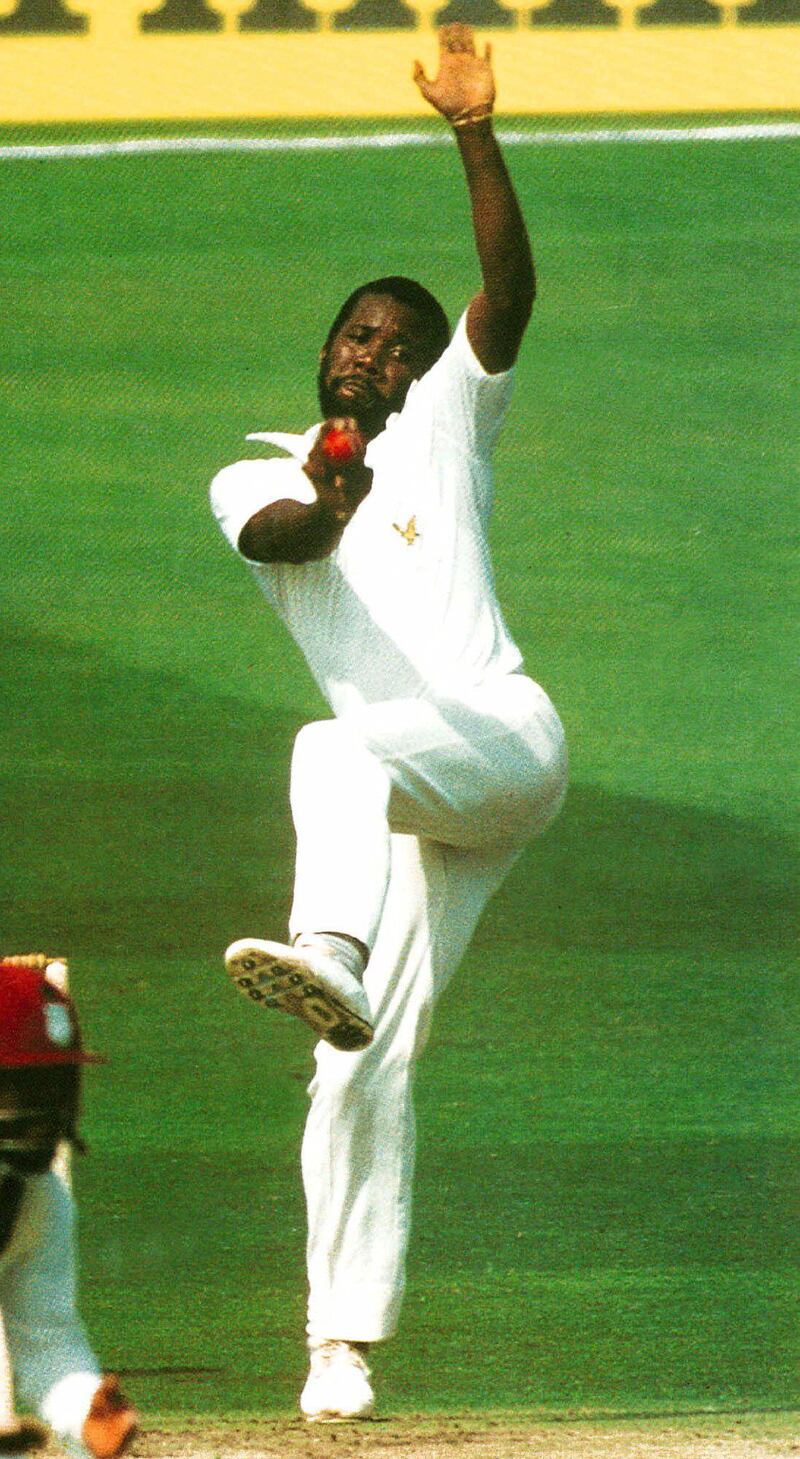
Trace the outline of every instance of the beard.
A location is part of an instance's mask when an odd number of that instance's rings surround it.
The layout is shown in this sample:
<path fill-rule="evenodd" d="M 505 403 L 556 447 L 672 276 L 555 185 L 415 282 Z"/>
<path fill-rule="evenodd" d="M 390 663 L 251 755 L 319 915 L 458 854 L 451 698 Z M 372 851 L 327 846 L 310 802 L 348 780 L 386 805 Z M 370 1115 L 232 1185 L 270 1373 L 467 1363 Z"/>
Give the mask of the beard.
<path fill-rule="evenodd" d="M 389 415 L 402 409 L 409 386 L 389 398 L 379 393 L 370 379 L 364 376 L 329 377 L 327 363 L 323 357 L 318 374 L 317 385 L 319 402 L 324 418 L 353 418 L 363 432 L 371 438 L 383 429 Z"/>
<path fill-rule="evenodd" d="M 323 415 L 327 419 L 339 417 L 353 417 L 362 428 L 382 416 L 384 420 L 388 410 L 385 402 L 368 381 L 359 379 L 356 389 L 343 395 L 339 393 L 339 387 L 346 382 L 338 379 L 331 380 L 326 377 L 323 366 L 320 370 L 318 381 L 318 395 Z M 349 378 L 346 383 L 350 385 Z"/>

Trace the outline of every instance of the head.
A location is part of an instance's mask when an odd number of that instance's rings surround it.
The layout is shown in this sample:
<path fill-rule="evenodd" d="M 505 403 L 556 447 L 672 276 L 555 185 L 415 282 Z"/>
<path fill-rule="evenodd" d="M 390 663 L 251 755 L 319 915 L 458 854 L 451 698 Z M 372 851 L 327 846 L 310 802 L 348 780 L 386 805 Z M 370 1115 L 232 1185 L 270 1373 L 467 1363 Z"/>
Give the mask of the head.
<path fill-rule="evenodd" d="M 80 1104 L 80 1068 L 83 1063 L 97 1060 L 83 1050 L 76 1014 L 71 999 L 50 983 L 42 971 L 29 967 L 0 962 L 0 1161 L 25 1176 L 44 1172 L 49 1167 L 61 1139 L 79 1144 L 77 1126 Z"/>
<path fill-rule="evenodd" d="M 326 418 L 352 416 L 370 439 L 382 430 L 389 415 L 401 409 L 412 380 L 418 379 L 435 363 L 449 342 L 450 333 L 447 318 L 437 300 L 420 284 L 397 275 L 368 282 L 354 291 L 339 310 L 321 352 L 318 382 L 320 405 Z"/>

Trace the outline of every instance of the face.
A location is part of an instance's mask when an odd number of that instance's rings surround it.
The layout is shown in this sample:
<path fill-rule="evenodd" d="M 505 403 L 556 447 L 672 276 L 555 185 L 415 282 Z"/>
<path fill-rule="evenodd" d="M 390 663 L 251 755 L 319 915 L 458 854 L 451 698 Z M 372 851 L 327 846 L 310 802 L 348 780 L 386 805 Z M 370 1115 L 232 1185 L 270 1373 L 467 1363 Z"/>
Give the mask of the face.
<path fill-rule="evenodd" d="M 419 315 L 409 306 L 387 295 L 368 294 L 360 298 L 320 359 L 319 389 L 321 405 L 326 417 L 353 417 L 367 436 L 371 438 L 382 430 L 389 415 L 402 407 L 410 384 L 427 370 L 432 362 L 431 343 Z"/>
<path fill-rule="evenodd" d="M 71 1065 L 13 1068 L 0 1068 L 0 1159 L 22 1175 L 38 1174 L 47 1170 L 54 1156 L 59 1140 L 72 1135 L 77 1114 L 79 1070 Z"/>

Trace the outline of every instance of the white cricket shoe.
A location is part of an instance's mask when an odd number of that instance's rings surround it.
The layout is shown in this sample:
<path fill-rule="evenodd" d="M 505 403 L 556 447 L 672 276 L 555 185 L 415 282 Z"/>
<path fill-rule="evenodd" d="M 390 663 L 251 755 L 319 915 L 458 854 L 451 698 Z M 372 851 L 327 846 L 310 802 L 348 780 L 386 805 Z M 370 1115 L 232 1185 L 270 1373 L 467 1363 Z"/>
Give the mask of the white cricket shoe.
<path fill-rule="evenodd" d="M 374 1037 L 368 998 L 360 982 L 335 958 L 310 949 L 302 949 L 256 939 L 242 939 L 231 944 L 225 955 L 226 968 L 237 989 L 245 996 L 267 1008 L 276 1008 L 301 1018 L 323 1039 L 340 1051 L 356 1051 L 369 1045 Z"/>
<path fill-rule="evenodd" d="M 368 1345 L 351 1343 L 343 1340 L 328 1340 L 310 1346 L 310 1372 L 300 1398 L 300 1408 L 307 1420 L 319 1422 L 367 1418 L 372 1414 L 374 1407 L 374 1394 L 369 1381 L 370 1373 L 365 1357 Z"/>

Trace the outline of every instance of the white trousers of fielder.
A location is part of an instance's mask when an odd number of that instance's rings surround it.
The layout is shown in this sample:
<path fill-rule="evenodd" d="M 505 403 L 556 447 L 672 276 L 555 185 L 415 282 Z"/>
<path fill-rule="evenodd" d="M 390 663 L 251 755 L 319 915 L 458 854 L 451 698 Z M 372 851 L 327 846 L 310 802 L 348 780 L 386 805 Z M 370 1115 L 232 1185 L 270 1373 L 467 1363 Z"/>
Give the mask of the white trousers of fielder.
<path fill-rule="evenodd" d="M 86 1456 L 81 1440 L 83 1424 L 101 1380 L 100 1369 L 77 1310 L 74 1259 L 74 1201 L 61 1176 L 52 1170 L 28 1180 L 15 1231 L 0 1262 L 0 1299 L 18 1402 L 44 1420 L 72 1453 Z"/>
<path fill-rule="evenodd" d="M 295 893 L 290 922 L 290 934 L 330 931 L 357 937 L 372 951 L 364 980 L 375 1023 L 374 1043 L 356 1055 L 319 1043 L 301 1164 L 308 1212 L 309 1338 L 376 1342 L 394 1333 L 403 1296 L 415 1147 L 412 1089 L 415 1064 L 427 1040 L 433 1008 L 461 960 L 483 910 L 531 836 L 541 832 L 558 811 L 566 790 L 567 760 L 562 726 L 546 693 L 523 674 L 511 674 L 453 700 L 401 700 L 369 705 L 346 717 L 307 725 L 297 735 L 291 773 L 291 804 L 297 838 Z"/>

